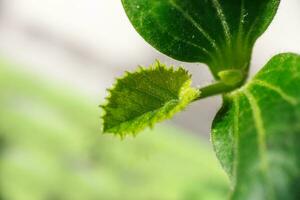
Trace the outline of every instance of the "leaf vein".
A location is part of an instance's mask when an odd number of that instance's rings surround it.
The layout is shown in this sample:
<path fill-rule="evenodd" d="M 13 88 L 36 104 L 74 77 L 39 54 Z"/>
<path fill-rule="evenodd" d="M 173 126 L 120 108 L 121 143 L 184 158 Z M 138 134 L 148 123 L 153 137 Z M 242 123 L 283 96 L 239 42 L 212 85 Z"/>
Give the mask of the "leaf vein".
<path fill-rule="evenodd" d="M 151 94 L 142 90 L 139 89 L 135 87 L 131 87 L 130 85 L 126 85 L 127 89 L 128 87 L 129 89 L 134 91 L 143 95 L 145 95 L 160 102 L 160 103 L 164 103 L 162 102 L 166 101 L 157 96 L 153 94 Z"/>
<path fill-rule="evenodd" d="M 234 145 L 234 157 L 232 173 L 233 177 L 236 179 L 237 175 L 238 165 L 239 145 L 239 119 L 240 111 L 239 100 L 239 96 L 237 95 L 235 99 L 234 97 L 234 116 L 233 127 Z M 235 183 L 233 184 L 236 184 L 237 180 L 235 180 Z"/>
<path fill-rule="evenodd" d="M 267 153 L 267 149 L 266 136 L 267 132 L 264 126 L 264 122 L 262 116 L 262 112 L 255 97 L 249 90 L 245 89 L 243 93 L 246 97 L 247 98 L 250 105 L 255 126 L 258 136 L 258 144 L 259 156 L 261 161 L 260 164 L 260 168 L 265 179 L 266 179 L 268 187 L 268 193 L 273 200 L 274 194 L 274 189 L 272 186 L 272 182 L 271 178 L 268 173 L 269 169 L 270 169 L 269 164 Z"/>
<path fill-rule="evenodd" d="M 153 15 L 156 22 L 158 28 L 159 28 L 164 32 L 175 40 L 186 44 L 194 47 L 200 50 L 204 53 L 208 55 L 210 58 L 214 58 L 213 57 L 209 51 L 205 48 L 194 43 L 183 39 L 184 38 L 179 38 L 179 37 L 172 34 L 163 27 L 155 17 L 155 15 Z"/>
<path fill-rule="evenodd" d="M 169 0 L 170 4 L 180 12 L 187 20 L 191 22 L 191 24 L 193 24 L 202 35 L 210 42 L 213 47 L 214 48 L 218 51 L 219 49 L 214 39 L 213 40 L 210 36 L 203 28 L 199 23 L 194 20 L 194 18 L 185 11 L 177 4 L 173 1 L 175 0 Z"/>
<path fill-rule="evenodd" d="M 212 4 L 214 8 L 215 8 L 217 12 L 217 16 L 218 16 L 223 27 L 225 36 L 226 39 L 229 44 L 231 43 L 231 37 L 229 23 L 228 25 L 227 20 L 222 7 L 218 0 L 212 0 Z"/>
<path fill-rule="evenodd" d="M 266 88 L 275 92 L 280 96 L 287 102 L 292 105 L 296 105 L 298 104 L 298 100 L 294 97 L 290 95 L 285 92 L 280 88 L 265 81 L 257 79 L 256 79 L 252 81 L 253 84 L 261 86 Z"/>
<path fill-rule="evenodd" d="M 264 122 L 263 122 L 261 110 L 259 106 L 257 101 L 254 96 L 250 91 L 246 90 L 244 90 L 243 93 L 248 100 L 249 103 L 252 111 L 253 118 L 257 132 L 258 136 L 258 145 L 261 162 L 261 169 L 265 172 L 266 172 L 268 168 L 267 153 L 266 155 L 267 150 L 266 143 L 266 131 L 264 127 Z"/>
<path fill-rule="evenodd" d="M 245 11 L 245 4 L 244 0 L 241 0 L 240 19 L 239 27 L 238 36 L 239 38 L 238 39 L 240 40 L 244 32 L 244 27 L 245 19 L 247 15 Z"/>
<path fill-rule="evenodd" d="M 144 74 L 143 73 L 142 77 L 148 80 L 151 84 L 157 88 L 157 89 L 162 90 L 167 93 L 170 94 L 168 95 L 172 97 L 170 98 L 178 99 L 178 94 L 173 93 L 170 89 L 163 87 L 154 82 L 154 81 Z"/>

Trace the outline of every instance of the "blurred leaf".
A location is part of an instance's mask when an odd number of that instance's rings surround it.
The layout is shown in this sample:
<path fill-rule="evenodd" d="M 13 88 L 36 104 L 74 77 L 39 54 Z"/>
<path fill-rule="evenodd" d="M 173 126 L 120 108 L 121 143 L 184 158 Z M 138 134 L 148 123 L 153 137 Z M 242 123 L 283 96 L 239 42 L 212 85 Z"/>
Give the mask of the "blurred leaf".
<path fill-rule="evenodd" d="M 273 58 L 252 80 L 239 90 L 225 96 L 225 101 L 223 107 L 215 119 L 213 126 L 212 139 L 217 155 L 226 171 L 230 175 L 234 188 L 230 199 L 254 199 L 258 200 L 273 199 L 280 199 L 293 200 L 300 199 L 300 123 L 300 56 L 293 54 L 281 54 Z"/>
<path fill-rule="evenodd" d="M 127 73 L 124 77 L 117 80 L 117 82 L 113 88 L 109 90 L 110 94 L 107 100 L 107 104 L 103 106 L 105 113 L 103 117 L 104 124 L 103 125 L 104 132 L 112 133 L 123 136 L 130 133 L 134 134 L 148 126 L 152 127 L 156 123 L 171 117 L 176 113 L 182 110 L 195 99 L 199 96 L 199 92 L 195 89 L 190 87 L 191 83 L 191 76 L 182 67 L 175 70 L 172 68 L 168 68 L 160 63 L 158 62 L 148 69 L 140 68 L 139 71 L 132 73 Z"/>
<path fill-rule="evenodd" d="M 202 62 L 208 64 L 215 76 L 221 71 L 234 68 L 247 70 L 253 46 L 256 40 L 266 29 L 272 20 L 277 10 L 280 0 L 182 0 L 122 0 L 124 8 L 130 20 L 135 28 L 147 42 L 163 53 L 178 60 L 192 62 Z"/>

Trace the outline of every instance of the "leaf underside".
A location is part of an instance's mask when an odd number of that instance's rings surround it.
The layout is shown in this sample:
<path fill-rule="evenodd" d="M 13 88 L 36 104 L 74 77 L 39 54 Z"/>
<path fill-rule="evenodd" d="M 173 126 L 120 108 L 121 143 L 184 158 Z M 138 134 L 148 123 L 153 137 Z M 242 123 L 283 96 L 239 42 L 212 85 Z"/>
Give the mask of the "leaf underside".
<path fill-rule="evenodd" d="M 224 105 L 214 120 L 212 132 L 212 140 L 216 153 L 224 168 L 229 175 L 233 185 L 233 191 L 230 199 L 246 200 L 249 199 L 261 200 L 276 199 L 296 200 L 300 199 L 300 86 L 300 56 L 293 54 L 281 54 L 273 58 L 252 80 L 239 90 L 232 93 L 224 97 Z"/>
<path fill-rule="evenodd" d="M 158 50 L 167 55 L 178 60 L 190 62 L 202 62 L 208 64 L 215 77 L 220 70 L 236 68 L 246 68 L 248 67 L 253 45 L 258 37 L 264 32 L 272 20 L 277 10 L 280 0 L 150 0 L 122 0 L 123 6 L 131 22 L 135 28 L 145 40 Z"/>
<path fill-rule="evenodd" d="M 122 137 L 130 133 L 135 134 L 139 131 L 149 126 L 151 127 L 156 123 L 172 117 L 176 113 L 182 110 L 190 103 L 199 96 L 199 91 L 190 87 L 191 83 L 191 77 L 185 69 L 181 68 L 175 69 L 172 67 L 168 68 L 164 65 L 158 62 L 155 63 L 155 64 L 147 69 L 140 67 L 138 71 L 133 73 L 126 73 L 125 77 L 118 79 L 117 82 L 113 88 L 109 90 L 110 95 L 107 99 L 106 105 L 102 106 L 104 110 L 103 122 L 104 132 L 113 133 Z"/>

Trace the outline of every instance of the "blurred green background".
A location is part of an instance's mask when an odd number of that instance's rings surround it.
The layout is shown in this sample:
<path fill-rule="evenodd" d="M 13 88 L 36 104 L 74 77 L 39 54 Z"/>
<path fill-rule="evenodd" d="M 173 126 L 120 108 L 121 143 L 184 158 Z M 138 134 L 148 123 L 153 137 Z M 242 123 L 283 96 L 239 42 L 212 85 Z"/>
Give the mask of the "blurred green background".
<path fill-rule="evenodd" d="M 24 72 L 19 68 L 6 62 L 0 62 L 0 69 L 0 174 L 0 195 L 2 200 L 174 200 L 223 199 L 227 196 L 228 186 L 228 180 L 218 163 L 207 139 L 203 142 L 199 138 L 177 128 L 165 125 L 160 125 L 153 130 L 142 133 L 135 138 L 128 138 L 121 140 L 117 137 L 102 134 L 100 124 L 100 110 L 97 103 L 81 94 L 74 88 L 67 88 L 61 83 L 48 83 L 40 78 Z"/>

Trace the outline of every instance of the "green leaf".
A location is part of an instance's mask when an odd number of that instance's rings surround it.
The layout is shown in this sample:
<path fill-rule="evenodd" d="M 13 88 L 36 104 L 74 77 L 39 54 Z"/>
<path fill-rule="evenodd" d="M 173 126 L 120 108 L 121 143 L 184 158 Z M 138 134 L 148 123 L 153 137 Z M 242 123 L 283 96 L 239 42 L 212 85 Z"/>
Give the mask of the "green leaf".
<path fill-rule="evenodd" d="M 271 199 L 274 200 L 293 200 L 300 199 L 300 86 L 300 56 L 295 54 L 282 54 L 276 56 L 248 83 L 240 89 L 225 96 L 223 106 L 214 120 L 212 134 L 212 139 L 216 153 L 224 168 L 231 178 L 233 189 L 231 199 L 246 200 L 246 199 L 265 200 Z"/>
<path fill-rule="evenodd" d="M 190 62 L 202 62 L 208 64 L 215 77 L 218 77 L 218 72 L 234 68 L 247 71 L 252 51 L 253 46 L 256 40 L 266 29 L 272 20 L 277 10 L 280 0 L 122 0 L 123 6 L 130 20 L 135 28 L 145 40 L 158 50 L 167 55 L 178 60 Z"/>
<path fill-rule="evenodd" d="M 173 67 L 168 68 L 157 61 L 154 65 L 147 69 L 141 68 L 136 72 L 132 73 L 128 73 L 122 78 L 117 80 L 117 82 L 113 88 L 109 90 L 110 94 L 107 100 L 107 105 L 102 106 L 105 112 L 103 119 L 104 123 L 103 126 L 104 132 L 113 133 L 122 136 L 130 133 L 134 134 L 148 126 L 152 127 L 156 123 L 172 117 L 176 113 L 182 110 L 190 103 L 199 96 L 199 91 L 190 87 L 191 83 L 191 77 L 185 69 L 181 68 L 174 70 Z"/>

